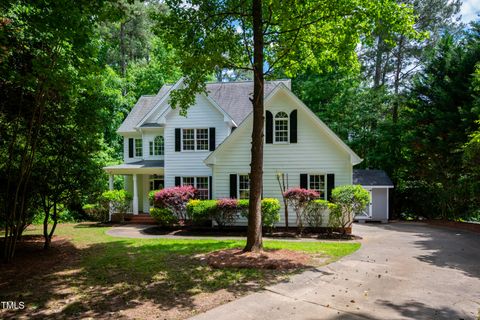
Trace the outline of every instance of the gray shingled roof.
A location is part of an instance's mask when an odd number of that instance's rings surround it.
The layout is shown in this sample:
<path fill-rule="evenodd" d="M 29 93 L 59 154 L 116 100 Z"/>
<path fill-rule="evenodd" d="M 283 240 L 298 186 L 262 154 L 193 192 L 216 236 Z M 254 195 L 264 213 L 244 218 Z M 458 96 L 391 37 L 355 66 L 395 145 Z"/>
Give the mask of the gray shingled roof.
<path fill-rule="evenodd" d="M 129 163 L 125 163 L 117 165 L 109 166 L 103 168 L 105 169 L 132 169 L 151 168 L 155 168 L 160 167 L 160 168 L 164 167 L 164 160 L 143 160 Z"/>
<path fill-rule="evenodd" d="M 253 81 L 242 81 L 240 82 L 231 82 L 209 83 L 206 84 L 208 95 L 239 125 L 252 112 L 252 105 L 249 99 L 253 94 Z M 138 124 L 168 92 L 172 87 L 172 85 L 164 85 L 155 96 L 143 96 L 139 99 L 117 131 L 118 132 L 136 132 L 134 129 Z M 265 81 L 265 97 L 279 84 L 283 82 L 290 90 L 291 86 L 291 80 L 279 80 L 277 81 Z"/>
<path fill-rule="evenodd" d="M 359 169 L 353 169 L 353 184 L 358 184 L 364 186 L 393 186 L 392 182 L 388 176 L 385 171 L 381 170 Z"/>

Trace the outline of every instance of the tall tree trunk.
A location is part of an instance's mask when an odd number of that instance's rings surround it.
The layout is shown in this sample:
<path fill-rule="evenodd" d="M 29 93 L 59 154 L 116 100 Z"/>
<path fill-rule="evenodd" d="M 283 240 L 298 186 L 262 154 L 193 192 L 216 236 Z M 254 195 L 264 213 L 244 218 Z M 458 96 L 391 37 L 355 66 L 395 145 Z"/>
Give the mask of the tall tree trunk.
<path fill-rule="evenodd" d="M 48 249 L 50 246 L 50 240 L 48 230 L 48 222 L 50 215 L 50 211 L 51 207 L 49 206 L 47 202 L 46 198 L 45 196 L 43 200 L 44 214 L 43 228 L 44 242 L 44 249 Z"/>
<path fill-rule="evenodd" d="M 374 84 L 374 88 L 378 88 L 380 85 L 382 78 L 382 68 L 383 62 L 382 64 L 383 48 L 383 40 L 381 36 L 377 36 L 377 46 L 375 60 L 375 65 Z"/>
<path fill-rule="evenodd" d="M 395 74 L 394 80 L 394 84 L 395 100 L 393 104 L 392 115 L 392 119 L 395 125 L 398 121 L 398 116 L 399 102 L 398 98 L 399 94 L 400 78 L 402 66 L 403 54 L 404 36 L 400 36 L 396 57 Z"/>
<path fill-rule="evenodd" d="M 264 77 L 263 68 L 264 60 L 263 51 L 264 47 L 262 13 L 262 0 L 253 0 L 252 7 L 253 24 L 254 58 L 254 90 L 252 102 L 253 106 L 253 122 L 252 137 L 251 160 L 250 185 L 249 208 L 247 242 L 244 251 L 259 251 L 263 249 L 262 237 L 261 208 L 261 197 L 263 182 L 263 142 L 264 120 Z"/>
<path fill-rule="evenodd" d="M 122 78 L 126 78 L 126 53 L 125 34 L 125 23 L 121 21 L 120 28 L 120 62 L 121 74 Z"/>

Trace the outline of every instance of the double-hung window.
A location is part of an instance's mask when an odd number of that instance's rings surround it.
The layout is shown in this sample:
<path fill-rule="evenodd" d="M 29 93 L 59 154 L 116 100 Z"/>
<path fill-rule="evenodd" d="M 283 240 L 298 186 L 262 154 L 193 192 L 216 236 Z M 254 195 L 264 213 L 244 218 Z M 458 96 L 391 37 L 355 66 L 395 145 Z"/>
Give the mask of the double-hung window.
<path fill-rule="evenodd" d="M 283 112 L 279 112 L 275 115 L 274 126 L 274 132 L 275 142 L 278 143 L 288 143 L 289 141 L 289 121 L 287 113 Z"/>
<path fill-rule="evenodd" d="M 152 141 L 150 141 L 149 145 L 150 149 L 149 152 L 150 156 L 156 156 L 163 155 L 164 153 L 164 140 L 163 136 L 158 136 Z"/>
<path fill-rule="evenodd" d="M 322 199 L 326 199 L 326 176 L 323 174 L 309 174 L 308 177 L 309 178 L 308 185 L 310 190 L 314 190 L 318 192 L 320 194 L 320 198 Z"/>
<path fill-rule="evenodd" d="M 250 189 L 250 176 L 247 174 L 239 174 L 238 177 L 238 199 L 249 199 Z"/>
<path fill-rule="evenodd" d="M 143 146 L 142 139 L 135 139 L 135 157 L 142 157 L 143 155 Z"/>
<path fill-rule="evenodd" d="M 203 177 L 182 177 L 182 185 L 185 186 L 192 186 L 196 188 L 197 192 L 198 199 L 203 199 L 201 200 L 209 199 L 209 179 L 208 175 Z"/>
<path fill-rule="evenodd" d="M 182 151 L 209 151 L 209 128 L 199 128 L 195 129 L 191 128 L 182 129 Z"/>

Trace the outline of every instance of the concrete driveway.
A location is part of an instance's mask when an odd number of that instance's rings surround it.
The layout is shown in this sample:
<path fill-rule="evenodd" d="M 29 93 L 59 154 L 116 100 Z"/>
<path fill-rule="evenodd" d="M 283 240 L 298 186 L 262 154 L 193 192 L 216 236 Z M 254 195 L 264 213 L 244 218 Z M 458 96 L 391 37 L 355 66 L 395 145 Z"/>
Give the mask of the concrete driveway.
<path fill-rule="evenodd" d="M 199 315 L 193 318 L 197 320 L 206 319 L 345 319 L 449 319 L 480 319 L 480 234 L 429 226 L 418 223 L 394 223 L 386 225 L 354 225 L 354 233 L 363 236 L 362 248 L 354 254 L 327 266 L 295 276 L 290 281 L 269 287 L 260 292 L 252 294 Z"/>

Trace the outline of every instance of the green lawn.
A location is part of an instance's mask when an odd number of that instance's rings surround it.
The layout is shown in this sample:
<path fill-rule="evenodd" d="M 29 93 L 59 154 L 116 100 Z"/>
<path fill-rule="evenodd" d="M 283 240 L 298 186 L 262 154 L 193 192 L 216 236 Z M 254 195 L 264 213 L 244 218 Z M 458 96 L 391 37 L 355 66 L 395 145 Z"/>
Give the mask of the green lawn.
<path fill-rule="evenodd" d="M 54 266 L 25 281 L 17 281 L 6 291 L 7 297 L 14 300 L 21 296 L 29 307 L 25 309 L 25 315 L 31 317 L 37 313 L 41 316 L 75 316 L 100 318 L 105 317 L 148 318 L 152 316 L 166 318 L 184 318 L 233 299 L 247 292 L 278 281 L 295 272 L 247 269 L 214 269 L 201 262 L 197 255 L 221 249 L 242 247 L 245 241 L 225 240 L 132 239 L 111 237 L 105 234 L 107 227 L 98 227 L 92 224 L 60 224 L 55 234 L 68 238 L 73 246 L 74 258 L 68 256 L 55 258 L 60 260 Z M 357 250 L 361 244 L 354 242 L 303 242 L 265 241 L 265 247 L 269 249 L 284 249 L 297 250 L 326 257 L 329 263 Z M 38 227 L 27 231 L 27 234 L 39 234 Z"/>

